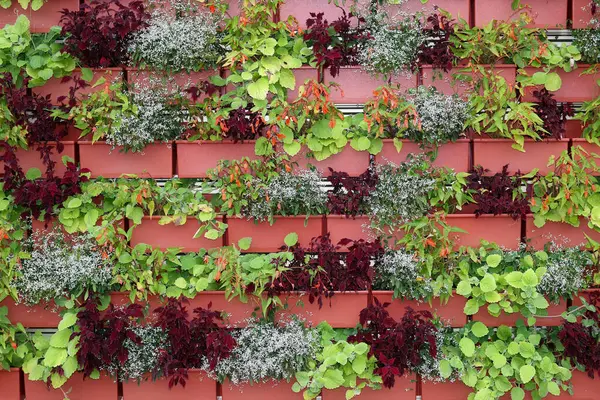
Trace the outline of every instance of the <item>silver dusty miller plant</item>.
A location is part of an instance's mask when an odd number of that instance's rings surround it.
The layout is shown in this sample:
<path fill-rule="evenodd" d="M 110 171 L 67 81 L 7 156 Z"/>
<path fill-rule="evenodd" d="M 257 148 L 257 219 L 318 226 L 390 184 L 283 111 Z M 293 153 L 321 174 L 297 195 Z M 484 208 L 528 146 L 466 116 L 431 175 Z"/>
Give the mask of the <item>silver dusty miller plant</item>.
<path fill-rule="evenodd" d="M 421 300 L 433 293 L 430 280 L 422 277 L 421 270 L 423 266 L 421 261 L 415 258 L 414 254 L 411 254 L 402 250 L 386 251 L 374 264 L 375 274 L 374 285 L 376 289 L 383 290 L 394 290 L 393 298 L 403 298 Z"/>
<path fill-rule="evenodd" d="M 167 340 L 167 335 L 161 328 L 152 326 L 137 326 L 130 329 L 141 339 L 141 344 L 136 344 L 130 339 L 124 340 L 124 346 L 128 352 L 128 357 L 126 361 L 122 366 L 118 361 L 108 366 L 107 371 L 112 375 L 118 375 L 121 381 L 131 380 L 140 382 L 146 374 L 151 373 L 159 367 L 160 353 L 166 350 Z"/>
<path fill-rule="evenodd" d="M 365 200 L 373 220 L 377 226 L 393 227 L 425 215 L 429 209 L 427 194 L 435 187 L 436 180 L 420 169 L 424 165 L 420 156 L 398 165 L 391 163 L 376 166 L 376 172 L 379 179 L 374 189 Z"/>
<path fill-rule="evenodd" d="M 251 321 L 247 327 L 235 331 L 233 335 L 237 343 L 230 357 L 223 359 L 218 363 L 214 372 L 220 379 L 228 378 L 235 385 L 272 381 L 288 380 L 305 367 L 307 362 L 314 357 L 319 345 L 319 336 L 316 329 L 305 327 L 303 322 L 298 320 L 277 323 Z"/>
<path fill-rule="evenodd" d="M 581 250 L 575 247 L 561 248 L 553 244 L 551 251 L 547 252 L 548 256 L 545 266 L 547 270 L 540 280 L 538 287 L 538 291 L 553 300 L 557 300 L 560 298 L 567 298 L 577 293 L 586 288 L 586 269 L 593 264 L 590 253 Z"/>
<path fill-rule="evenodd" d="M 285 171 L 274 177 L 267 183 L 257 182 L 254 186 L 258 188 L 260 201 L 248 199 L 248 206 L 242 210 L 243 215 L 249 218 L 260 220 L 270 219 L 275 215 L 312 215 L 325 213 L 326 208 L 327 194 L 322 185 L 322 177 L 319 172 L 311 170 L 302 170 L 295 173 Z"/>
<path fill-rule="evenodd" d="M 421 86 L 410 94 L 410 100 L 414 103 L 420 123 L 420 128 L 410 126 L 407 132 L 407 137 L 413 141 L 425 145 L 435 145 L 457 140 L 463 134 L 465 122 L 469 114 L 468 103 L 457 95 L 447 95 L 437 91 L 435 88 L 429 88 Z"/>
<path fill-rule="evenodd" d="M 419 48 L 426 38 L 422 31 L 419 21 L 413 16 L 401 14 L 388 18 L 386 14 L 380 12 L 366 17 L 371 39 L 366 41 L 359 53 L 359 59 L 360 63 L 366 71 L 374 74 L 395 75 L 404 72 L 408 72 L 414 64 L 417 58 Z"/>
<path fill-rule="evenodd" d="M 21 267 L 16 278 L 12 284 L 19 296 L 20 300 L 29 305 L 37 304 L 42 301 L 47 301 L 64 296 L 77 296 L 85 290 L 91 290 L 96 291 L 108 286 L 112 280 L 112 267 L 110 263 L 110 257 L 99 248 L 94 238 L 87 235 L 71 235 L 67 237 L 60 229 L 56 228 L 49 231 L 36 231 L 25 241 L 25 248 L 29 253 L 29 257 L 22 259 Z"/>
<path fill-rule="evenodd" d="M 183 70 L 196 71 L 214 68 L 223 51 L 220 41 L 219 26 L 220 19 L 216 13 L 212 14 L 206 10 L 184 4 L 180 1 L 170 1 L 168 9 L 159 5 L 153 13 L 148 27 L 136 33 L 130 45 L 129 50 L 135 63 L 147 67 L 170 71 L 179 71 Z"/>
<path fill-rule="evenodd" d="M 140 82 L 130 90 L 130 101 L 137 106 L 137 113 L 124 113 L 120 124 L 109 132 L 105 140 L 113 146 L 123 146 L 125 150 L 142 151 L 147 146 L 155 142 L 168 142 L 180 138 L 184 133 L 190 118 L 183 106 L 185 94 L 181 88 L 173 81 L 156 78 L 149 78 Z"/>

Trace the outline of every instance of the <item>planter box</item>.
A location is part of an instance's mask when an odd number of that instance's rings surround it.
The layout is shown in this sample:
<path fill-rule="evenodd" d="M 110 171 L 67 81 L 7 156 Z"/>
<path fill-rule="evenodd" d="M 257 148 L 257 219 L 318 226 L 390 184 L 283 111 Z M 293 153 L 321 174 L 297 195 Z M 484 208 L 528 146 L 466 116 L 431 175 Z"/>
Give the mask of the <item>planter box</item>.
<path fill-rule="evenodd" d="M 8 309 L 8 317 L 12 324 L 19 322 L 26 328 L 56 328 L 61 320 L 59 313 L 54 311 L 55 306 L 54 303 L 48 304 L 42 304 L 31 306 L 27 306 L 21 303 L 17 305 L 11 297 L 8 297 L 0 302 L 0 307 L 5 305 Z"/>
<path fill-rule="evenodd" d="M 222 311 L 228 314 L 225 323 L 236 327 L 240 327 L 246 325 L 246 321 L 254 316 L 260 317 L 261 315 L 259 298 L 254 297 L 250 297 L 247 303 L 242 303 L 237 297 L 230 300 L 226 298 L 225 292 L 221 291 L 206 291 L 198 294 L 192 299 L 188 299 L 189 303 L 187 307 L 191 317 L 194 309 L 199 307 L 206 308 L 211 305 L 211 310 Z"/>
<path fill-rule="evenodd" d="M 222 400 L 249 400 L 253 399 L 294 400 L 302 400 L 303 396 L 302 393 L 294 393 L 291 388 L 295 381 L 293 377 L 289 383 L 284 381 L 277 383 L 273 382 L 249 384 L 245 384 L 241 386 L 234 385 L 227 380 L 222 385 Z"/>
<path fill-rule="evenodd" d="M 470 141 L 467 139 L 460 139 L 452 143 L 447 143 L 437 148 L 437 156 L 433 164 L 435 167 L 446 167 L 451 168 L 457 172 L 465 172 L 470 170 Z M 379 164 L 390 162 L 397 164 L 401 163 L 405 161 L 409 153 L 420 154 L 425 151 L 417 144 L 403 139 L 403 145 L 400 154 L 396 149 L 392 139 L 385 139 L 382 151 L 375 156 L 375 162 Z"/>
<path fill-rule="evenodd" d="M 352 1 L 338 2 L 341 8 L 337 7 L 333 2 L 330 3 L 326 0 L 287 0 L 279 6 L 278 14 L 280 20 L 287 21 L 289 16 L 294 16 L 297 20 L 301 28 L 306 29 L 306 25 L 307 19 L 311 18 L 309 13 L 324 13 L 324 18 L 331 23 L 343 15 L 342 8 L 349 14 Z"/>
<path fill-rule="evenodd" d="M 341 239 L 348 238 L 354 240 L 362 239 L 366 241 L 371 241 L 376 239 L 374 232 L 370 228 L 370 222 L 368 217 L 364 216 L 357 216 L 356 218 L 348 217 L 341 215 L 329 215 L 326 217 L 327 225 L 327 231 L 330 235 L 332 243 L 337 244 Z"/>
<path fill-rule="evenodd" d="M 45 176 L 46 168 L 41 159 L 39 151 L 36 150 L 36 144 L 27 150 L 20 148 L 16 149 L 16 155 L 19 161 L 20 166 L 24 172 L 31 168 L 38 168 L 42 172 L 42 176 Z M 55 175 L 61 178 L 66 170 L 66 166 L 62 163 L 62 157 L 67 156 L 75 161 L 75 141 L 63 141 L 64 148 L 61 154 L 56 152 L 55 144 L 52 144 L 52 152 L 51 159 L 56 162 L 55 169 Z M 4 175 L 4 162 L 0 162 L 0 175 Z"/>
<path fill-rule="evenodd" d="M 238 160 L 244 157 L 255 159 L 259 158 L 255 154 L 255 141 L 247 141 L 235 143 L 229 140 L 217 142 L 213 141 L 176 141 L 177 157 L 177 167 L 176 174 L 181 178 L 203 178 L 207 177 L 207 171 L 217 167 L 219 161 L 224 159 L 233 160 Z"/>
<path fill-rule="evenodd" d="M 246 252 L 277 252 L 284 243 L 284 239 L 286 235 L 293 232 L 297 233 L 299 238 L 298 243 L 302 246 L 308 246 L 312 238 L 322 235 L 322 216 L 310 216 L 307 221 L 305 216 L 295 216 L 289 217 L 277 216 L 272 227 L 267 221 L 256 223 L 251 220 L 236 217 L 228 218 L 226 222 L 228 226 L 227 232 L 228 236 L 228 244 L 236 244 L 241 239 L 245 237 L 251 237 L 252 241 L 250 249 Z"/>
<path fill-rule="evenodd" d="M 494 215 L 483 215 L 477 218 L 472 214 L 453 214 L 447 216 L 446 222 L 450 225 L 467 231 L 467 233 L 453 233 L 452 236 L 455 243 L 455 248 L 462 246 L 468 246 L 478 248 L 482 239 L 492 242 L 509 249 L 518 249 L 521 236 L 521 220 L 513 220 L 510 216 L 506 215 L 492 216 Z"/>
<path fill-rule="evenodd" d="M 363 104 L 372 99 L 374 90 L 381 86 L 388 85 L 388 80 L 382 77 L 378 78 L 371 75 L 357 66 L 342 67 L 337 77 L 333 78 L 327 69 L 324 73 L 324 82 L 327 84 L 334 82 L 341 86 L 338 88 L 331 88 L 330 100 L 335 103 L 348 104 Z M 405 90 L 417 87 L 417 80 L 416 75 L 405 75 L 404 74 L 391 78 L 391 83 L 395 85 L 399 85 L 402 90 Z"/>
<path fill-rule="evenodd" d="M 144 86 L 149 82 L 149 78 L 155 81 L 162 81 L 169 82 L 169 88 L 175 91 L 179 89 L 186 89 L 208 80 L 212 76 L 219 75 L 219 70 L 213 70 L 193 72 L 186 72 L 186 71 L 171 73 L 167 73 L 164 71 L 158 71 L 145 69 L 127 68 L 127 80 L 128 84 L 135 86 L 139 85 Z M 207 96 L 202 96 L 197 100 L 200 101 Z M 172 80 L 166 81 L 167 77 Z"/>
<path fill-rule="evenodd" d="M 469 394 L 474 390 L 465 385 L 462 381 L 458 380 L 454 382 L 434 382 L 423 380 L 421 384 L 421 394 L 422 400 L 436 400 L 440 399 L 449 400 L 462 400 L 467 399 Z"/>
<path fill-rule="evenodd" d="M 123 69 L 119 67 L 117 68 L 98 68 L 92 69 L 94 76 L 91 82 L 88 82 L 89 86 L 78 90 L 76 95 L 78 98 L 85 97 L 92 93 L 101 91 L 108 87 L 113 83 L 123 82 Z M 51 78 L 45 85 L 38 87 L 32 88 L 33 93 L 43 96 L 50 95 L 52 104 L 60 104 L 59 98 L 63 97 L 68 99 L 69 90 L 73 85 L 73 80 L 62 82 L 62 78 Z M 70 76 L 81 77 L 81 68 L 76 68 Z M 106 82 L 95 87 L 92 86 L 101 78 L 104 78 Z M 53 0 L 49 0 L 51 3 Z"/>
<path fill-rule="evenodd" d="M 526 237 L 529 245 L 538 250 L 544 249 L 544 245 L 552 241 L 559 245 L 566 247 L 584 247 L 587 242 L 586 235 L 597 241 L 600 240 L 600 233 L 588 227 L 587 221 L 581 217 L 579 227 L 575 227 L 567 223 L 549 221 L 541 228 L 536 227 L 533 222 L 533 216 L 527 216 L 526 221 Z"/>
<path fill-rule="evenodd" d="M 59 389 L 48 388 L 45 382 L 37 381 L 29 381 L 25 375 L 25 396 L 27 400 L 62 400 L 66 397 L 63 392 L 68 393 L 68 400 L 118 400 L 117 382 L 106 376 L 102 375 L 100 379 L 96 380 L 87 378 L 83 380 L 83 374 L 76 373 Z"/>
<path fill-rule="evenodd" d="M 2 400 L 21 400 L 20 385 L 20 370 L 17 368 L 12 368 L 8 371 L 4 370 L 0 370 L 0 388 L 2 388 Z"/>
<path fill-rule="evenodd" d="M 169 389 L 168 378 L 161 378 L 155 381 L 147 380 L 140 383 L 134 382 L 123 382 L 123 400 L 161 400 L 165 399 L 180 400 L 196 399 L 197 400 L 214 400 L 217 392 L 217 383 L 208 377 L 204 372 L 197 370 L 190 370 L 188 373 L 189 380 L 187 378 L 185 388 L 178 384 Z"/>
<path fill-rule="evenodd" d="M 496 327 L 502 325 L 515 326 L 517 320 L 523 320 L 526 324 L 526 318 L 519 312 L 509 314 L 505 314 L 503 311 L 498 317 L 494 317 L 488 313 L 487 305 L 483 305 L 476 314 L 472 316 L 474 321 L 479 321 L 490 327 Z M 563 319 L 560 315 L 565 311 L 567 311 L 567 302 L 562 299 L 559 305 L 549 301 L 550 304 L 547 310 L 549 316 L 558 316 L 556 317 L 540 317 L 536 318 L 536 326 L 559 326 L 563 323 Z"/>
<path fill-rule="evenodd" d="M 99 142 L 93 143 L 89 141 L 83 141 L 78 143 L 80 156 L 80 161 L 81 167 L 90 169 L 93 177 L 117 178 L 125 174 L 133 174 L 140 177 L 155 178 L 169 178 L 173 176 L 172 170 L 173 166 L 173 150 L 172 145 L 166 144 L 152 144 L 148 146 L 141 152 L 122 152 L 120 147 L 114 148 L 105 142 Z"/>
<path fill-rule="evenodd" d="M 131 245 L 134 246 L 140 243 L 144 243 L 163 250 L 172 247 L 181 247 L 183 252 L 197 252 L 200 248 L 209 249 L 220 247 L 224 245 L 224 239 L 221 237 L 215 240 L 207 239 L 202 235 L 195 239 L 194 236 L 196 232 L 200 227 L 200 223 L 193 217 L 189 217 L 184 225 L 176 225 L 172 223 L 161 225 L 159 223 L 161 216 L 144 216 L 140 225 L 134 227 L 131 239 Z M 131 220 L 129 225 L 132 226 Z"/>
<path fill-rule="evenodd" d="M 572 5 L 572 21 L 574 29 L 586 28 L 593 17 L 591 10 L 590 4 L 592 0 L 573 0 Z"/>
<path fill-rule="evenodd" d="M 310 79 L 314 80 L 318 80 L 318 72 L 316 68 L 308 66 L 304 66 L 292 70 L 294 74 L 296 81 L 295 90 L 288 90 L 288 95 L 287 99 L 290 103 L 294 101 L 298 98 L 299 90 L 300 86 L 304 84 L 306 80 Z"/>
<path fill-rule="evenodd" d="M 459 295 L 454 294 L 446 304 L 442 304 L 439 298 L 433 298 L 431 307 L 428 302 L 419 302 L 412 300 L 393 299 L 393 291 L 373 291 L 373 297 L 378 299 L 382 303 L 389 302 L 390 304 L 387 309 L 391 316 L 398 322 L 404 316 L 406 307 L 409 306 L 415 310 L 428 310 L 447 322 L 453 327 L 463 327 L 467 322 L 467 317 L 463 311 L 467 299 Z"/>
<path fill-rule="evenodd" d="M 458 80 L 453 80 L 452 77 L 457 74 L 467 74 L 467 72 L 460 72 L 465 68 L 461 67 L 453 67 L 449 73 L 438 70 L 434 70 L 429 64 L 422 66 L 422 81 L 424 86 L 434 86 L 439 91 L 447 95 L 457 94 L 463 98 L 468 100 L 469 94 L 473 92 L 473 88 L 470 83 Z M 505 64 L 494 65 L 494 74 L 502 76 L 511 87 L 514 87 L 516 80 L 516 69 L 515 65 Z"/>
<path fill-rule="evenodd" d="M 360 291 L 358 292 L 337 292 L 330 298 L 323 298 L 323 305 L 320 309 L 316 300 L 311 304 L 308 299 L 308 295 L 300 293 L 292 293 L 281 296 L 281 300 L 287 305 L 287 309 L 280 311 L 278 316 L 286 318 L 296 316 L 309 322 L 314 326 L 324 321 L 328 322 L 333 328 L 351 328 L 356 327 L 360 319 L 359 317 L 360 311 L 367 307 L 368 303 L 368 291 Z"/>
<path fill-rule="evenodd" d="M 560 396 L 556 397 L 556 399 L 565 400 L 596 400 L 598 397 L 598 393 L 599 383 L 597 374 L 594 379 L 590 378 L 587 373 L 576 370 L 572 372 L 572 377 L 571 381 L 573 388 L 573 396 L 566 392 L 561 392 Z"/>
<path fill-rule="evenodd" d="M 521 3 L 530 7 L 529 11 L 535 21 L 528 26 L 534 27 L 546 28 L 554 28 L 558 26 L 566 28 L 568 4 L 568 0 L 525 0 Z M 517 19 L 520 11 L 512 10 L 510 1 L 496 0 L 476 0 L 474 12 L 476 26 L 482 27 L 488 24 L 493 19 L 500 20 Z"/>
<path fill-rule="evenodd" d="M 403 5 L 387 5 L 383 8 L 392 16 L 400 12 L 410 13 L 411 14 L 419 11 L 423 11 L 427 14 L 433 12 L 436 6 L 452 14 L 453 18 L 457 21 L 459 17 L 468 21 L 469 19 L 470 9 L 469 0 L 429 0 L 425 5 L 420 0 L 407 0 Z"/>
<path fill-rule="evenodd" d="M 566 134 L 565 132 L 565 137 L 568 138 L 582 138 L 583 126 L 581 122 L 577 120 L 567 120 L 565 126 Z"/>
<path fill-rule="evenodd" d="M 489 175 L 502 171 L 503 166 L 509 164 L 509 172 L 513 174 L 519 171 L 522 173 L 527 173 L 538 167 L 540 174 L 546 174 L 551 171 L 553 171 L 553 167 L 547 167 L 549 158 L 553 155 L 558 157 L 564 151 L 568 149 L 569 143 L 569 139 L 558 140 L 552 139 L 538 142 L 526 140 L 524 147 L 526 152 L 521 152 L 512 148 L 513 141 L 509 139 L 474 139 L 474 151 L 473 158 L 475 166 L 480 165 L 485 169 L 489 169 Z"/>
<path fill-rule="evenodd" d="M 562 83 L 561 88 L 557 91 L 551 92 L 556 100 L 560 102 L 581 102 L 593 100 L 600 96 L 600 87 L 597 83 L 597 80 L 600 79 L 600 73 L 584 74 L 582 73 L 588 69 L 589 65 L 583 64 L 579 64 L 577 68 L 570 72 L 566 72 L 558 68 L 554 70 L 561 77 Z M 535 102 L 536 98 L 532 95 L 537 87 L 530 87 L 525 92 L 522 101 Z M 535 68 L 526 68 L 525 70 L 530 77 L 536 72 L 544 70 Z"/>
<path fill-rule="evenodd" d="M 391 389 L 383 388 L 379 390 L 373 390 L 366 387 L 356 399 L 365 400 L 414 400 L 416 396 L 416 377 L 413 375 L 405 377 L 396 377 L 394 387 Z M 332 390 L 326 390 L 323 394 L 323 400 L 346 400 L 345 394 L 347 389 L 343 388 Z"/>
<path fill-rule="evenodd" d="M 316 160 L 307 156 L 307 149 L 302 150 L 291 160 L 298 163 L 298 168 L 308 169 L 310 164 L 313 166 L 325 176 L 330 176 L 329 167 L 336 171 L 343 171 L 354 177 L 358 176 L 365 172 L 369 167 L 370 163 L 370 154 L 366 151 L 357 151 L 348 145 L 340 152 L 321 161 Z"/>
<path fill-rule="evenodd" d="M 25 11 L 15 0 L 9 8 L 5 9 L 0 7 L 0 29 L 7 24 L 14 24 L 19 15 L 25 15 L 30 21 L 30 31 L 36 33 L 40 33 L 49 32 L 50 28 L 58 25 L 61 17 L 60 11 L 65 8 L 73 11 L 79 9 L 79 0 L 47 0 L 39 10 L 33 11 L 30 6 Z"/>

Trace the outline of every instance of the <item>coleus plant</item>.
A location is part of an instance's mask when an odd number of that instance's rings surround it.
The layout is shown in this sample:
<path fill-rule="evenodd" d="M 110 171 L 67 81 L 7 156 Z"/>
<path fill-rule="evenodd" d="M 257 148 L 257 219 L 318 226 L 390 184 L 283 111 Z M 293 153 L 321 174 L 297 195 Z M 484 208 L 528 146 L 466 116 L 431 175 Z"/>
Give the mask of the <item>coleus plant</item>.
<path fill-rule="evenodd" d="M 369 39 L 369 34 L 364 24 L 365 20 L 351 13 L 347 13 L 341 6 L 342 14 L 337 20 L 330 22 L 324 17 L 324 13 L 320 12 L 315 13 L 311 12 L 310 17 L 306 22 L 307 29 L 304 33 L 304 40 L 312 47 L 321 76 L 325 70 L 329 69 L 331 76 L 335 78 L 339 73 L 340 67 L 347 66 L 358 65 L 358 56 L 361 43 Z"/>
<path fill-rule="evenodd" d="M 390 303 L 382 303 L 375 297 L 374 303 L 360 312 L 360 323 L 365 328 L 359 328 L 357 334 L 350 337 L 349 342 L 367 343 L 370 347 L 370 354 L 375 356 L 377 363 L 376 374 L 382 377 L 384 387 L 391 388 L 395 385 L 395 377 L 401 377 L 410 372 L 415 372 L 419 365 L 424 363 L 427 358 L 436 359 L 438 351 L 436 339 L 437 329 L 433 322 L 433 315 L 428 311 L 416 311 L 407 306 L 401 321 L 394 320 L 386 309 Z"/>
<path fill-rule="evenodd" d="M 155 377 L 161 375 L 169 378 L 169 388 L 179 384 L 185 387 L 189 369 L 200 368 L 207 364 L 209 369 L 213 370 L 219 361 L 230 356 L 231 352 L 236 345 L 236 341 L 231 335 L 229 329 L 220 325 L 223 320 L 220 312 L 211 310 L 211 303 L 206 309 L 200 307 L 193 310 L 194 317 L 190 320 L 185 302 L 169 299 L 167 304 L 155 310 L 157 320 L 155 325 L 167 333 L 167 348 L 162 350 L 159 356 L 160 370 L 153 373 Z"/>
<path fill-rule="evenodd" d="M 62 35 L 66 36 L 65 43 L 65 51 L 80 60 L 87 67 L 116 67 L 125 65 L 128 58 L 128 47 L 133 33 L 147 26 L 150 15 L 145 9 L 144 2 L 136 0 L 125 5 L 118 0 L 112 0 L 106 1 L 94 0 L 89 3 L 82 3 L 78 11 L 63 10 L 60 23 L 62 27 Z"/>
<path fill-rule="evenodd" d="M 344 215 L 348 217 L 355 217 L 360 215 L 364 215 L 369 211 L 365 200 L 375 188 L 378 180 L 378 177 L 374 169 L 368 169 L 357 177 L 351 177 L 348 173 L 341 171 L 335 171 L 330 167 L 330 174 L 327 179 L 333 187 L 328 193 L 328 200 L 327 205 L 328 209 L 331 214 Z"/>
<path fill-rule="evenodd" d="M 451 19 L 450 15 L 441 9 L 437 9 L 432 13 L 424 18 L 424 22 L 422 28 L 428 40 L 421 45 L 419 49 L 417 63 L 420 65 L 430 65 L 435 69 L 447 72 L 451 70 L 455 60 L 455 57 L 450 48 L 450 38 L 454 31 L 455 21 Z"/>

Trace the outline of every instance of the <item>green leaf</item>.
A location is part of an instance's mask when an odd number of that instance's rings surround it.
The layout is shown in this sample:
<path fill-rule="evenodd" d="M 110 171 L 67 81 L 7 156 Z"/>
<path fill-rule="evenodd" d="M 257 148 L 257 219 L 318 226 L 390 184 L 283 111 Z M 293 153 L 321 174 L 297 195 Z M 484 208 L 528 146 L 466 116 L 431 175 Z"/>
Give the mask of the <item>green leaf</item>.
<path fill-rule="evenodd" d="M 205 238 L 212 240 L 216 240 L 219 236 L 219 234 L 218 230 L 214 229 L 210 229 L 204 234 Z"/>
<path fill-rule="evenodd" d="M 475 299 L 471 299 L 466 302 L 464 309 L 464 313 L 467 315 L 472 315 L 476 314 L 479 310 L 479 306 L 477 300 Z"/>
<path fill-rule="evenodd" d="M 505 279 L 510 286 L 517 288 L 522 288 L 523 286 L 523 273 L 518 271 L 513 271 L 506 275 Z"/>
<path fill-rule="evenodd" d="M 346 354 L 342 352 L 341 352 L 336 355 L 336 362 L 342 365 L 344 365 L 346 364 L 348 360 Z"/>
<path fill-rule="evenodd" d="M 26 173 L 26 178 L 31 181 L 41 178 L 42 174 L 39 168 L 30 168 Z"/>
<path fill-rule="evenodd" d="M 496 289 L 496 281 L 493 275 L 486 273 L 482 279 L 480 283 L 480 287 L 481 289 L 484 293 L 489 292 L 490 292 Z"/>
<path fill-rule="evenodd" d="M 299 142 L 294 140 L 295 141 L 293 141 L 289 143 L 285 143 L 283 146 L 285 152 L 289 155 L 293 157 L 294 156 L 301 150 L 301 146 Z"/>
<path fill-rule="evenodd" d="M 255 154 L 259 156 L 264 156 L 270 154 L 272 150 L 272 146 L 268 139 L 265 137 L 259 137 L 255 143 Z"/>
<path fill-rule="evenodd" d="M 555 396 L 559 396 L 560 394 L 560 389 L 556 382 L 552 381 L 549 381 L 548 384 L 548 392 Z"/>
<path fill-rule="evenodd" d="M 459 346 L 463 354 L 468 357 L 472 357 L 474 355 L 475 351 L 475 344 L 470 338 L 464 337 L 459 341 Z"/>
<path fill-rule="evenodd" d="M 528 383 L 535 375 L 535 369 L 533 366 L 529 365 L 525 365 L 521 367 L 519 371 L 520 377 L 523 383 Z"/>
<path fill-rule="evenodd" d="M 187 282 L 184 277 L 179 277 L 175 280 L 174 285 L 181 289 L 186 289 L 188 286 Z"/>
<path fill-rule="evenodd" d="M 89 83 L 90 82 L 92 81 L 93 77 L 93 71 L 89 68 L 81 68 L 81 75 L 83 80 Z"/>
<path fill-rule="evenodd" d="M 64 373 L 66 378 L 69 378 L 77 371 L 78 367 L 78 363 L 76 357 L 70 356 L 71 357 L 67 357 L 67 359 L 62 366 L 63 370 Z"/>
<path fill-rule="evenodd" d="M 269 88 L 269 82 L 267 78 L 263 77 L 254 82 L 250 83 L 247 87 L 248 94 L 253 98 L 259 100 L 266 100 L 267 95 Z"/>
<path fill-rule="evenodd" d="M 66 313 L 63 317 L 58 326 L 58 330 L 61 331 L 74 325 L 77 321 L 77 317 L 75 313 Z"/>
<path fill-rule="evenodd" d="M 456 292 L 460 295 L 466 297 L 470 296 L 472 292 L 472 288 L 470 283 L 467 281 L 462 281 L 457 285 Z"/>
<path fill-rule="evenodd" d="M 525 286 L 531 287 L 535 287 L 538 283 L 538 279 L 537 275 L 533 269 L 529 269 L 523 274 L 523 278 L 522 281 Z"/>
<path fill-rule="evenodd" d="M 252 238 L 248 237 L 243 237 L 245 238 L 241 238 L 238 242 L 238 246 L 240 249 L 245 251 L 249 249 L 251 245 L 252 241 Z"/>
<path fill-rule="evenodd" d="M 351 143 L 351 147 L 356 150 L 359 151 L 365 151 L 369 149 L 371 145 L 371 141 L 366 137 L 362 136 L 360 137 L 352 140 Z"/>
<path fill-rule="evenodd" d="M 440 373 L 443 379 L 448 379 L 452 374 L 452 367 L 449 361 L 445 359 L 441 359 L 443 360 L 440 360 L 439 367 Z"/>
<path fill-rule="evenodd" d="M 325 388 L 330 390 L 335 389 L 343 385 L 345 380 L 343 374 L 342 370 L 332 369 L 327 369 L 323 375 L 322 380 L 323 380 L 323 384 Z"/>
<path fill-rule="evenodd" d="M 199 278 L 196 283 L 195 288 L 197 292 L 201 292 L 207 289 L 209 285 L 209 282 L 207 278 Z"/>
<path fill-rule="evenodd" d="M 298 242 L 298 234 L 294 232 L 291 232 L 293 233 L 289 233 L 284 239 L 284 244 L 285 242 L 286 246 L 291 247 L 297 244 Z"/>
<path fill-rule="evenodd" d="M 556 91 L 560 89 L 562 85 L 562 81 L 558 73 L 554 72 L 549 72 L 546 77 L 545 84 L 545 88 L 549 91 Z"/>
<path fill-rule="evenodd" d="M 67 348 L 72 331 L 69 329 L 63 329 L 65 330 L 60 330 L 55 333 L 51 336 L 49 344 L 53 347 L 58 348 L 65 349 Z"/>
<path fill-rule="evenodd" d="M 494 268 L 498 266 L 502 260 L 502 256 L 498 254 L 491 254 L 486 257 L 486 262 L 490 267 Z"/>
<path fill-rule="evenodd" d="M 67 357 L 67 350 L 63 348 L 50 347 L 44 355 L 44 359 L 43 364 L 47 367 L 54 367 L 58 366 L 62 364 L 66 361 Z"/>
<path fill-rule="evenodd" d="M 292 71 L 288 69 L 281 69 L 280 74 L 279 83 L 285 88 L 291 89 L 292 90 L 295 88 L 296 84 L 296 80 L 294 75 Z"/>
<path fill-rule="evenodd" d="M 547 309 L 549 306 L 549 304 L 545 297 L 541 295 L 538 295 L 537 297 L 533 299 L 533 305 L 538 309 Z"/>
<path fill-rule="evenodd" d="M 480 338 L 488 334 L 489 332 L 488 328 L 482 322 L 476 321 L 471 328 L 471 332 L 477 337 Z"/>
<path fill-rule="evenodd" d="M 502 300 L 502 298 L 500 294 L 496 291 L 491 291 L 493 292 L 489 292 L 485 293 L 485 298 L 486 302 L 491 303 L 496 303 Z"/>
<path fill-rule="evenodd" d="M 354 359 L 352 363 L 352 368 L 354 372 L 360 375 L 361 374 L 365 371 L 366 367 L 366 360 L 367 358 L 364 354 L 363 356 L 359 356 Z"/>

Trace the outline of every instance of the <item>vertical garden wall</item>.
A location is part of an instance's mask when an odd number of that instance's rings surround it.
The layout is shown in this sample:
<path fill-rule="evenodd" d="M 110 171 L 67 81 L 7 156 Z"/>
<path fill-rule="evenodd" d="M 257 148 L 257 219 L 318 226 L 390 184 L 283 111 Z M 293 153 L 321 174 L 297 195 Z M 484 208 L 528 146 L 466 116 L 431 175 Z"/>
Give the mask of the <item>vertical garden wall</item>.
<path fill-rule="evenodd" d="M 317 399 L 476 400 L 552 398 L 586 400 L 599 398 L 600 348 L 600 151 L 600 2 L 593 0 L 125 0 L 0 0 L 0 173 L 0 399 L 143 400 L 162 399 Z"/>

